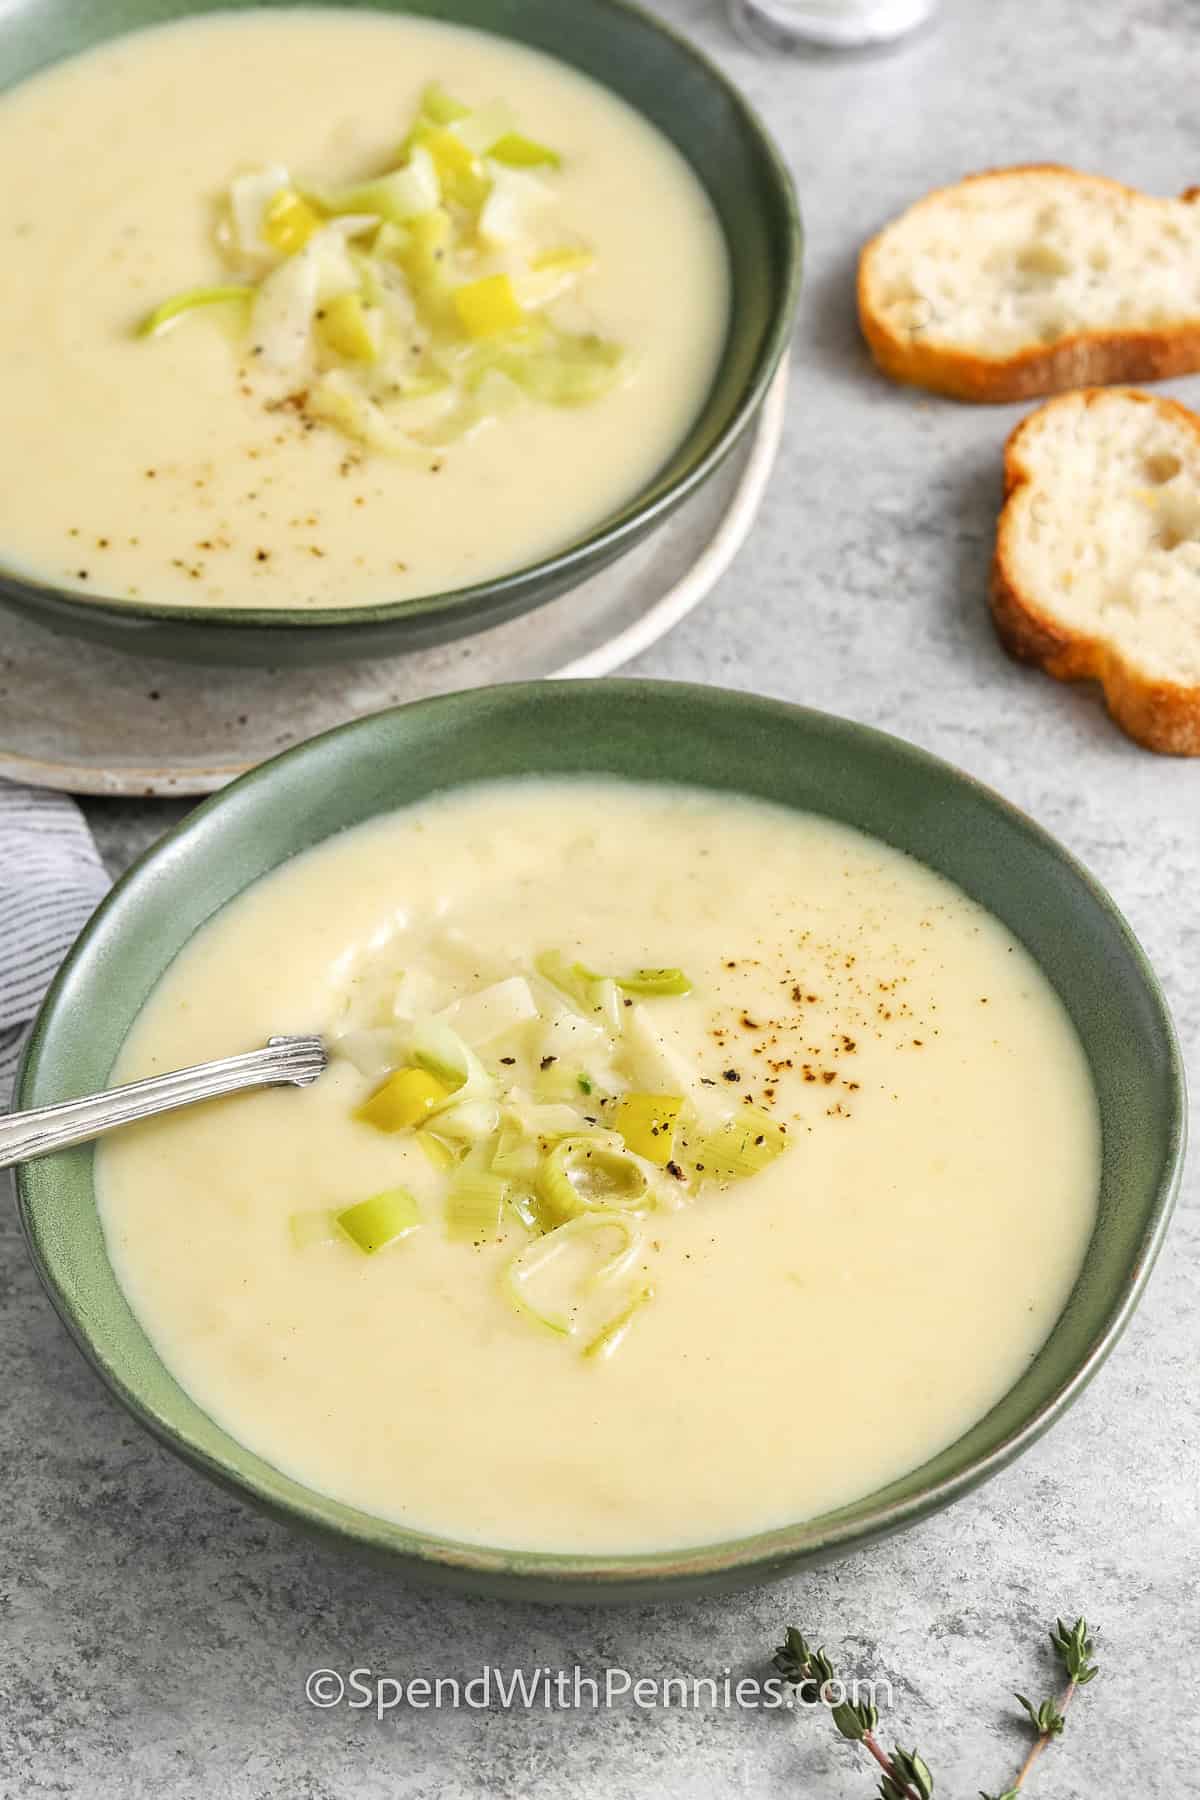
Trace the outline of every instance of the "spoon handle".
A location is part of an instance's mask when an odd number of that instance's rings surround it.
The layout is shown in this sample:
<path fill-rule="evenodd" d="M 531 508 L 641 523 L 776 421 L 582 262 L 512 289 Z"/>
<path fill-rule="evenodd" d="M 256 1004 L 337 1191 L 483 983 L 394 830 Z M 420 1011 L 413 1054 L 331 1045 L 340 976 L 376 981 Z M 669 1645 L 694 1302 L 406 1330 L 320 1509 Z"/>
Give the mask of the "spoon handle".
<path fill-rule="evenodd" d="M 279 1085 L 308 1086 L 317 1079 L 327 1065 L 327 1054 L 320 1037 L 272 1037 L 265 1048 L 154 1077 L 93 1095 L 29 1111 L 0 1116 L 0 1169 L 99 1137 L 113 1129 L 145 1119 L 162 1112 L 255 1087 Z"/>

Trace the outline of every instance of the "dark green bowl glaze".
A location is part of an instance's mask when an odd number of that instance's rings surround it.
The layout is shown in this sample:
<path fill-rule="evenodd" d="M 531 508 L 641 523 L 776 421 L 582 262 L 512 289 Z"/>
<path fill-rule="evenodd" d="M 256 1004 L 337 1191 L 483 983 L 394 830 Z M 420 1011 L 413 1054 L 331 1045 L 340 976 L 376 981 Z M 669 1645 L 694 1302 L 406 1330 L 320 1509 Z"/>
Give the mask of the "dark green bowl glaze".
<path fill-rule="evenodd" d="M 307 1490 L 248 1451 L 210 1420 L 169 1376 L 128 1307 L 107 1259 L 93 1195 L 91 1151 L 80 1149 L 24 1166 L 18 1179 L 22 1219 L 39 1273 L 65 1322 L 104 1380 L 146 1426 L 187 1460 L 280 1518 L 385 1558 L 396 1572 L 483 1590 L 565 1600 L 669 1597 L 760 1580 L 906 1526 L 964 1494 L 1031 1444 L 1070 1403 L 1102 1362 L 1133 1310 L 1164 1233 L 1183 1161 L 1185 1084 L 1172 1024 L 1156 981 L 1128 928 L 1105 893 L 1048 835 L 990 791 L 913 746 L 841 719 L 732 692 L 665 683 L 610 681 L 513 686 L 434 699 L 347 725 L 263 765 L 202 806 L 155 847 L 116 888 L 79 940 L 44 1005 L 24 1065 L 17 1105 L 31 1108 L 103 1087 L 132 1020 L 167 966 L 203 922 L 251 883 L 306 847 L 380 813 L 470 781 L 535 773 L 603 773 L 753 795 L 850 823 L 921 859 L 989 908 L 1026 944 L 1060 994 L 1087 1049 L 1104 1123 L 1099 1220 L 1078 1282 L 1049 1340 L 1018 1384 L 968 1433 L 918 1470 L 839 1511 L 764 1534 L 673 1553 L 599 1557 L 500 1551 L 413 1533 Z M 714 1444 L 714 1456 L 736 1454 L 736 1445 Z"/>
<path fill-rule="evenodd" d="M 711 198 L 725 234 L 732 276 L 731 323 L 713 384 L 688 434 L 656 476 L 615 513 L 564 550 L 508 575 L 450 592 L 391 603 L 305 610 L 196 607 L 88 598 L 4 570 L 0 543 L 0 601 L 61 632 L 147 655 L 242 665 L 295 666 L 398 653 L 477 632 L 543 605 L 621 556 L 663 520 L 714 472 L 754 418 L 787 344 L 800 278 L 802 234 L 791 178 L 763 124 L 736 89 L 689 43 L 623 0 L 317 0 L 321 5 L 412 14 L 474 26 L 549 52 L 615 91 L 665 133 L 695 169 Z M 0 88 L 8 87 L 48 64 L 131 30 L 201 13 L 289 4 L 289 0 L 46 0 L 14 0 L 0 9 Z"/>

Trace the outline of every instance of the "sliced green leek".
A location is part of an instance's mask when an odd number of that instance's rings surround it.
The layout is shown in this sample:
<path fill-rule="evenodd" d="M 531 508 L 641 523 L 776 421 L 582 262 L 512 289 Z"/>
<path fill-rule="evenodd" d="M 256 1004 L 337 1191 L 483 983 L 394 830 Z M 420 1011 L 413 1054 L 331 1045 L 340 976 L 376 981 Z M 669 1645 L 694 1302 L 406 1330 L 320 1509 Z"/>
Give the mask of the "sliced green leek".
<path fill-rule="evenodd" d="M 614 978 L 620 988 L 627 992 L 645 996 L 685 995 L 691 991 L 692 984 L 682 970 L 677 968 L 637 969 L 628 975 L 618 975 Z"/>
<path fill-rule="evenodd" d="M 156 335 L 172 321 L 190 311 L 211 305 L 232 302 L 245 302 L 254 299 L 254 289 L 245 285 L 221 284 L 186 290 L 166 300 L 145 316 L 138 327 L 138 335 L 148 337 Z"/>
<path fill-rule="evenodd" d="M 335 1241 L 339 1232 L 337 1216 L 331 1209 L 311 1209 L 292 1214 L 289 1220 L 289 1230 L 293 1245 L 300 1250 Z"/>
<path fill-rule="evenodd" d="M 743 1107 L 728 1123 L 707 1134 L 693 1147 L 692 1162 L 703 1179 L 739 1180 L 760 1172 L 790 1146 L 785 1127 L 760 1108 Z"/>
<path fill-rule="evenodd" d="M 453 1239 L 481 1242 L 496 1238 L 501 1235 L 509 1184 L 504 1177 L 488 1171 L 469 1169 L 461 1172 L 452 1185 L 446 1200 L 446 1233 Z"/>
<path fill-rule="evenodd" d="M 570 1333 L 572 1312 L 592 1292 L 626 1272 L 641 1250 L 642 1236 L 636 1223 L 620 1214 L 595 1214 L 579 1216 L 525 1245 L 506 1265 L 503 1278 L 505 1291 L 517 1311 L 563 1337 Z M 561 1264 L 574 1250 L 581 1253 L 583 1268 L 568 1265 L 564 1274 Z"/>
<path fill-rule="evenodd" d="M 537 1194 L 544 1215 L 557 1224 L 587 1212 L 631 1211 L 648 1205 L 648 1179 L 632 1156 L 587 1137 L 564 1138 L 544 1158 L 537 1172 Z"/>
<path fill-rule="evenodd" d="M 611 1320 L 606 1324 L 583 1346 L 581 1354 L 585 1357 L 605 1360 L 615 1352 L 626 1335 L 636 1314 L 642 1306 L 653 1300 L 655 1291 L 649 1284 L 636 1289 L 628 1300 Z"/>
<path fill-rule="evenodd" d="M 373 1254 L 385 1248 L 418 1227 L 422 1220 L 416 1200 L 405 1188 L 396 1187 L 379 1193 L 337 1213 L 337 1223 L 350 1239 L 366 1254 Z"/>
<path fill-rule="evenodd" d="M 357 1110 L 356 1117 L 380 1130 L 393 1133 L 414 1128 L 447 1103 L 454 1090 L 426 1067 L 409 1067 L 397 1071 L 388 1077 Z"/>
<path fill-rule="evenodd" d="M 439 82 L 427 84 L 421 99 L 421 113 L 434 124 L 447 125 L 469 116 L 471 109 L 449 94 Z"/>
<path fill-rule="evenodd" d="M 615 1110 L 612 1121 L 614 1129 L 619 1132 L 631 1152 L 660 1167 L 664 1167 L 673 1159 L 677 1125 L 684 1102 L 681 1096 L 634 1092 L 624 1096 Z"/>
<path fill-rule="evenodd" d="M 492 144 L 487 154 L 494 160 L 511 167 L 525 168 L 540 166 L 561 167 L 562 159 L 558 152 L 516 131 L 509 131 Z"/>

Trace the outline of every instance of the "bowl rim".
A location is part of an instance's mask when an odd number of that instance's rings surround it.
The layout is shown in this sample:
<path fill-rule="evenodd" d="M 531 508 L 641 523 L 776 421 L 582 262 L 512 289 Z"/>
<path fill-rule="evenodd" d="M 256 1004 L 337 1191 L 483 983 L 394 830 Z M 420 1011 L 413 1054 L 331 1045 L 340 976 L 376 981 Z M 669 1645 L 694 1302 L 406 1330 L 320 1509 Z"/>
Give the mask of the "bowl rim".
<path fill-rule="evenodd" d="M 594 680 L 522 682 L 431 697 L 340 725 L 270 758 L 202 802 L 147 849 L 114 884 L 72 946 L 43 1001 L 26 1044 L 14 1090 L 13 1106 L 23 1107 L 53 1035 L 73 1029 L 64 991 L 77 964 L 111 929 L 121 932 L 125 897 L 183 854 L 230 795 L 270 783 L 279 766 L 301 763 L 332 739 L 369 738 L 379 722 L 401 715 L 437 715 L 500 700 L 520 706 L 552 690 L 604 689 L 617 700 L 671 698 L 690 707 L 734 708 L 759 723 L 788 720 L 846 736 L 972 793 L 1077 880 L 1120 938 L 1142 986 L 1166 1058 L 1165 1158 L 1133 1259 L 1105 1307 L 1102 1324 L 1047 1398 L 986 1450 L 906 1497 L 862 1510 L 871 1495 L 846 1503 L 856 1516 L 845 1520 L 838 1509 L 819 1518 L 674 1550 L 605 1553 L 496 1548 L 400 1525 L 295 1482 L 305 1499 L 284 1496 L 213 1455 L 141 1398 L 92 1342 L 81 1310 L 61 1287 L 44 1247 L 31 1190 L 54 1162 L 20 1164 L 15 1171 L 19 1218 L 41 1284 L 76 1344 L 106 1386 L 154 1437 L 219 1484 L 296 1528 L 378 1556 L 429 1581 L 497 1582 L 528 1598 L 558 1597 L 564 1588 L 594 1599 L 642 1597 L 666 1584 L 681 1594 L 701 1588 L 743 1585 L 865 1545 L 941 1510 L 995 1474 L 1036 1441 L 1073 1403 L 1110 1354 L 1136 1309 L 1165 1236 L 1181 1179 L 1187 1135 L 1187 1078 L 1177 1033 L 1159 982 L 1136 936 L 1111 897 L 1086 866 L 1031 817 L 977 778 L 905 739 L 844 716 L 736 690 L 683 682 L 624 677 Z M 283 1482 L 289 1478 L 258 1457 Z"/>
<path fill-rule="evenodd" d="M 636 494 L 590 530 L 560 550 L 494 578 L 404 600 L 321 608 L 204 606 L 84 595 L 13 568 L 0 557 L 0 583 L 15 591 L 16 602 L 36 610 L 49 605 L 61 625 L 67 615 L 125 624 L 178 624 L 202 629 L 206 625 L 248 635 L 267 627 L 282 634 L 335 631 L 340 627 L 461 619 L 465 636 L 470 623 L 534 610 L 596 559 L 613 559 L 663 519 L 702 485 L 730 452 L 760 406 L 790 340 L 802 275 L 804 230 L 794 177 L 760 111 L 707 53 L 677 29 L 632 0 L 588 0 L 614 16 L 618 30 L 626 19 L 666 40 L 724 95 L 762 155 L 770 211 L 780 214 L 785 228 L 779 235 L 786 259 L 784 278 L 775 289 L 769 323 L 748 378 L 720 434 L 702 457 L 647 501 Z M 706 394 L 705 404 L 727 355 L 732 320 Z M 486 26 L 469 27 L 511 42 L 507 32 Z M 545 590 L 520 604 L 529 585 Z M 644 482 L 642 493 L 657 486 L 657 473 Z M 620 95 L 616 96 L 646 119 L 642 110 Z M 317 0 L 321 4 L 338 7 L 344 0 Z M 694 174 L 703 183 L 702 173 L 685 157 Z"/>

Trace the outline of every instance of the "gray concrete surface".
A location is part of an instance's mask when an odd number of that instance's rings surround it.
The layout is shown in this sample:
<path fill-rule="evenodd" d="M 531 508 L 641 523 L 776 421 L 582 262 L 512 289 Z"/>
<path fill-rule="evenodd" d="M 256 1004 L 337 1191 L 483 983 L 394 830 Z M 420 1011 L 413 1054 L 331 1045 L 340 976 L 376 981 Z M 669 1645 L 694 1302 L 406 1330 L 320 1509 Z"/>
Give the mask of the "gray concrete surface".
<path fill-rule="evenodd" d="M 139 1433 L 81 1364 L 36 1287 L 9 1211 L 0 1212 L 0 1794 L 268 1800 L 527 1800 L 704 1800 L 711 1794 L 851 1800 L 873 1792 L 872 1769 L 819 1719 L 749 1711 L 394 1711 L 383 1719 L 305 1704 L 304 1677 L 317 1666 L 395 1676 L 472 1674 L 483 1665 L 618 1668 L 653 1677 L 756 1673 L 788 1620 L 824 1642 L 852 1669 L 894 1684 L 883 1733 L 921 1745 L 947 1797 L 1003 1788 L 1026 1743 L 1008 1692 L 1044 1690 L 1051 1674 L 1042 1631 L 1057 1613 L 1085 1610 L 1098 1626 L 1102 1670 L 1029 1785 L 1048 1800 L 1117 1796 L 1172 1800 L 1197 1788 L 1197 1546 L 1198 1186 L 1195 1168 L 1145 1304 L 1116 1354 L 1077 1408 L 1024 1460 L 949 1513 L 870 1553 L 738 1598 L 608 1615 L 419 1595 L 291 1537 L 208 1487 Z M 984 590 L 1003 439 L 1016 410 L 968 410 L 893 389 L 873 374 L 855 333 L 851 278 L 855 249 L 871 228 L 928 186 L 987 165 L 1051 157 L 1169 193 L 1200 177 L 1195 126 L 1200 17 L 1180 1 L 992 0 L 948 6 L 939 28 L 891 57 L 852 61 L 762 61 L 729 40 L 719 5 L 666 0 L 660 10 L 693 33 L 752 93 L 793 161 L 808 221 L 808 264 L 785 449 L 756 534 L 712 600 L 639 665 L 639 672 L 723 683 L 824 706 L 907 735 L 991 783 L 1061 837 L 1114 892 L 1160 971 L 1190 1055 L 1200 1027 L 1200 764 L 1156 760 L 1120 737 L 1089 692 L 1066 690 L 1005 661 L 987 623 Z M 179 806 L 94 804 L 88 812 L 115 871 L 183 810 Z M 762 1372 L 780 1388 L 780 1431 L 803 1428 L 803 1388 L 780 1369 Z M 1170 390 L 1200 405 L 1200 379 Z"/>

